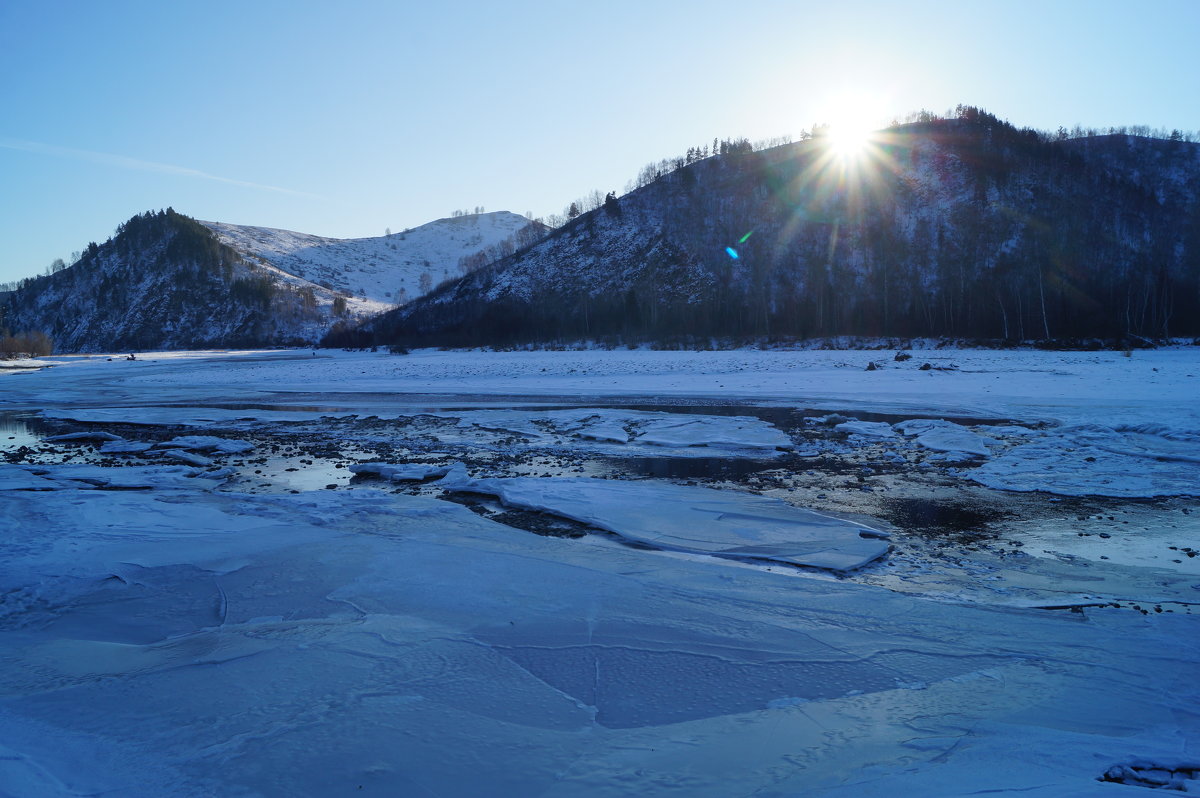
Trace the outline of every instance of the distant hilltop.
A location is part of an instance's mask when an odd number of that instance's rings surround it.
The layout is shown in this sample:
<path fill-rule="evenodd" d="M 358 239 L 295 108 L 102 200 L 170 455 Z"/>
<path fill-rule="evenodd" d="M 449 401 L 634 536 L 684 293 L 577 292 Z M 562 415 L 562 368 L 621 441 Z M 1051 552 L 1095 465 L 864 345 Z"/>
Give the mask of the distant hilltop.
<path fill-rule="evenodd" d="M 1019 128 L 975 108 L 960 107 L 953 118 L 926 118 L 877 133 L 856 156 L 840 153 L 822 136 L 763 149 L 732 141 L 648 169 L 632 190 L 566 222 L 540 242 L 365 323 L 352 335 L 331 340 L 403 345 L 503 345 L 592 339 L 612 343 L 653 342 L 686 347 L 837 336 L 911 336 L 1004 341 L 1135 340 L 1200 334 L 1200 145 L 1175 134 L 1163 139 L 1117 134 L 1071 138 Z"/>
<path fill-rule="evenodd" d="M 76 352 L 313 344 L 335 326 L 352 323 L 425 294 L 437 284 L 461 274 L 466 262 L 500 256 L 544 235 L 548 228 L 519 215 L 503 211 L 441 219 L 406 231 L 372 238 L 334 239 L 283 230 L 198 221 L 169 209 L 138 215 L 122 224 L 107 243 L 89 245 L 76 263 L 53 273 L 22 281 L 15 290 L 0 295 L 0 323 L 10 331 L 34 332 L 50 338 L 58 352 Z"/>

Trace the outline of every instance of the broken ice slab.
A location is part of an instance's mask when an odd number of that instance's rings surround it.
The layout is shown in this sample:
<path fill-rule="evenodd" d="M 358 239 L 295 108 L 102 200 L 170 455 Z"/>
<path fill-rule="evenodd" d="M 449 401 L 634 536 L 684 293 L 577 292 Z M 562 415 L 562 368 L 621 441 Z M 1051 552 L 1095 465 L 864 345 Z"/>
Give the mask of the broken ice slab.
<path fill-rule="evenodd" d="M 458 419 L 458 427 L 505 432 L 538 439 L 559 435 L 601 443 L 634 444 L 682 448 L 705 447 L 732 450 L 790 450 L 794 446 L 787 434 L 765 421 L 751 416 L 725 416 L 602 408 L 573 408 L 553 411 L 499 410 L 442 411 L 428 415 Z"/>
<path fill-rule="evenodd" d="M 703 446 L 715 448 L 748 448 L 778 450 L 785 450 L 794 448 L 790 438 L 780 430 L 759 419 L 750 417 L 695 416 L 681 417 L 662 414 L 667 416 L 650 420 L 636 442 L 660 446 Z"/>
<path fill-rule="evenodd" d="M 438 484 L 450 490 L 479 492 L 497 496 L 505 506 L 545 512 L 588 524 L 631 540 L 661 548 L 739 559 L 766 560 L 837 571 L 853 570 L 887 554 L 886 532 L 793 506 L 781 500 L 752 494 L 650 481 L 631 482 L 585 478 L 518 478 L 470 479 L 458 468 Z"/>
<path fill-rule="evenodd" d="M 46 437 L 42 440 L 49 442 L 112 442 L 125 440 L 121 437 L 111 433 L 100 431 L 85 431 L 79 432 L 63 434 Z"/>
<path fill-rule="evenodd" d="M 837 424 L 834 429 L 838 432 L 882 439 L 895 438 L 896 434 L 889 424 L 882 422 L 872 422 L 855 420 Z"/>
<path fill-rule="evenodd" d="M 970 479 L 991 488 L 1019 492 L 1038 491 L 1069 496 L 1104 496 L 1126 498 L 1149 498 L 1161 496 L 1200 496 L 1200 434 L 1191 429 L 1152 425 L 1106 427 L 1095 423 L 1028 432 L 1022 442 L 969 472 Z"/>
<path fill-rule="evenodd" d="M 133 454 L 145 452 L 154 446 L 150 443 L 121 440 L 106 443 L 100 447 L 99 452 L 102 454 Z"/>
<path fill-rule="evenodd" d="M 272 410 L 238 410 L 204 407 L 165 407 L 131 406 L 104 408 L 49 408 L 42 411 L 41 415 L 46 418 L 92 423 L 115 423 L 148 426 L 183 426 L 236 425 L 252 422 L 277 423 L 314 421 L 324 417 L 348 417 L 356 414 L 350 411 Z"/>
<path fill-rule="evenodd" d="M 0 465 L 0 491 L 27 490 L 53 490 L 62 487 L 59 483 L 34 474 L 27 469 L 17 465 Z"/>
<path fill-rule="evenodd" d="M 163 457 L 196 466 L 207 466 L 212 464 L 212 460 L 208 458 L 198 454 L 180 449 L 169 449 L 161 452 Z"/>
<path fill-rule="evenodd" d="M 214 436 L 192 435 L 188 436 L 179 436 L 167 441 L 158 444 L 159 447 L 175 449 L 194 450 L 204 452 L 224 454 L 236 454 L 248 452 L 254 449 L 254 444 L 244 440 L 223 438 Z"/>
<path fill-rule="evenodd" d="M 443 466 L 422 463 L 392 464 L 377 462 L 350 464 L 349 469 L 352 473 L 360 475 L 375 475 L 381 478 L 396 481 L 420 481 L 437 476 L 444 476 L 450 472 L 452 466 Z"/>
<path fill-rule="evenodd" d="M 0 490 L 42 490 L 87 489 L 129 490 L 144 489 L 193 489 L 207 490 L 220 486 L 233 472 L 208 472 L 184 466 L 124 466 L 112 467 L 88 464 L 59 464 L 55 465 L 24 465 L 0 466 Z"/>
<path fill-rule="evenodd" d="M 991 454 L 986 444 L 994 440 L 980 435 L 958 424 L 939 419 L 913 419 L 894 425 L 906 435 L 915 435 L 918 445 L 931 450 L 977 457 L 987 457 Z"/>

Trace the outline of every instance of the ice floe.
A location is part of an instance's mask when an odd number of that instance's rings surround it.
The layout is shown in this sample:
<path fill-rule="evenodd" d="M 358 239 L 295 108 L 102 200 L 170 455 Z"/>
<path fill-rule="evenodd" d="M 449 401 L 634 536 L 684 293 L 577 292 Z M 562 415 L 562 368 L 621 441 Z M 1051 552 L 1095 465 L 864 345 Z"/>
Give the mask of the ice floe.
<path fill-rule="evenodd" d="M 913 419 L 894 425 L 906 435 L 916 436 L 916 442 L 921 446 L 931 450 L 975 457 L 988 457 L 991 453 L 987 445 L 990 439 L 976 433 L 961 425 L 938 419 Z"/>
<path fill-rule="evenodd" d="M 1015 491 L 1042 491 L 1061 495 L 1139 498 L 1200 495 L 1200 436 L 1174 428 L 1122 427 L 1113 428 L 1092 424 L 1038 431 L 1025 436 L 1020 443 L 966 473 L 973 480 L 992 488 Z"/>
<path fill-rule="evenodd" d="M 755 456 L 793 449 L 793 443 L 783 431 L 760 419 L 751 417 L 602 408 L 576 408 L 561 410 L 526 410 L 488 409 L 411 411 L 400 408 L 386 412 L 245 410 L 167 407 L 141 408 L 106 408 L 52 409 L 44 412 L 45 417 L 96 423 L 128 423 L 148 425 L 219 426 L 245 428 L 258 424 L 312 422 L 324 418 L 371 417 L 412 423 L 425 419 L 449 420 L 465 433 L 492 435 L 492 442 L 508 445 L 576 445 L 581 441 L 617 447 L 629 455 L 673 449 L 686 454 L 716 450 L 731 456 L 750 454 Z M 418 426 L 405 431 L 413 436 L 437 435 L 438 439 L 458 443 L 480 442 L 477 437 L 455 437 L 441 430 L 423 430 Z M 175 448 L 203 448 L 198 445 L 184 445 L 177 441 L 221 441 L 207 436 L 185 436 L 168 443 Z M 240 442 L 227 441 L 221 446 L 229 446 Z M 220 451 L 245 451 L 224 448 Z"/>
<path fill-rule="evenodd" d="M 0 491 L 47 490 L 55 490 L 64 487 L 62 483 L 34 473 L 29 468 L 15 465 L 0 464 Z"/>
<path fill-rule="evenodd" d="M 154 444 L 142 442 L 122 440 L 108 442 L 102 445 L 98 451 L 102 454 L 139 454 L 153 448 Z"/>
<path fill-rule="evenodd" d="M 207 490 L 217 487 L 229 477 L 229 472 L 206 471 L 182 466 L 121 466 L 113 467 L 88 464 L 59 464 L 55 465 L 0 465 L 0 490 L 8 491 L 21 490 L 102 489 L 115 490 L 152 489 L 172 489 Z"/>
<path fill-rule="evenodd" d="M 49 436 L 42 439 L 48 442 L 112 442 L 123 441 L 122 437 L 111 433 L 100 431 L 82 431 L 71 433 Z"/>
<path fill-rule="evenodd" d="M 755 417 L 683 413 L 605 408 L 573 408 L 561 410 L 471 410 L 430 412 L 427 416 L 456 419 L 458 428 L 498 432 L 524 437 L 539 445 L 563 445 L 582 441 L 614 445 L 627 454 L 646 453 L 646 447 L 659 454 L 663 449 L 685 450 L 717 450 L 734 455 L 753 452 L 757 455 L 793 449 L 793 443 L 785 433 L 769 423 Z"/>
<path fill-rule="evenodd" d="M 180 449 L 166 449 L 161 451 L 161 456 L 168 459 L 186 463 L 196 466 L 207 466 L 212 464 L 212 460 L 204 456 L 191 451 Z"/>
<path fill-rule="evenodd" d="M 254 449 L 254 445 L 248 441 L 209 436 L 190 435 L 192 436 L 178 436 L 170 440 L 159 443 L 157 447 L 177 449 L 192 450 L 206 453 L 227 454 L 236 454 L 248 452 Z"/>
<path fill-rule="evenodd" d="M 704 553 L 727 558 L 765 560 L 839 571 L 853 570 L 885 555 L 890 547 L 881 531 L 794 506 L 778 499 L 753 494 L 650 481 L 631 482 L 585 478 L 522 478 L 464 479 L 460 469 L 438 483 L 449 490 L 465 490 L 495 495 L 507 506 L 551 513 L 612 532 L 624 538 L 660 548 Z"/>
<path fill-rule="evenodd" d="M 225 408 L 160 406 L 131 406 L 127 407 L 90 407 L 48 408 L 40 413 L 46 418 L 101 424 L 112 423 L 148 426 L 186 426 L 201 427 L 215 425 L 238 427 L 252 425 L 256 423 L 288 423 L 316 421 L 324 417 L 350 417 L 358 415 L 351 411 L 266 410 L 258 409 L 233 410 Z"/>
<path fill-rule="evenodd" d="M 890 439 L 898 436 L 890 424 L 883 422 L 873 422 L 857 420 L 838 423 L 834 428 L 837 432 L 863 436 L 869 438 Z"/>
<path fill-rule="evenodd" d="M 352 473 L 360 475 L 372 475 L 393 481 L 421 481 L 434 477 L 441 477 L 447 475 L 453 466 L 420 463 L 392 464 L 376 462 L 350 464 L 349 469 Z"/>

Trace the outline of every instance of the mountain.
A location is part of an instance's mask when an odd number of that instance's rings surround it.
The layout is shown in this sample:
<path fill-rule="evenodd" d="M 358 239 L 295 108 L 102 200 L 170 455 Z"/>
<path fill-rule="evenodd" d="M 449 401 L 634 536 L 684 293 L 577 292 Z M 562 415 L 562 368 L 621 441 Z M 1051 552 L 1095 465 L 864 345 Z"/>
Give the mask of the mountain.
<path fill-rule="evenodd" d="M 715 337 L 731 340 L 849 335 L 946 336 L 1015 341 L 1200 335 L 1200 144 L 1121 135 L 1063 141 L 1012 125 L 975 108 L 961 108 L 958 117 L 899 126 L 881 133 L 860 157 L 838 155 L 823 137 L 754 152 L 749 146 L 730 147 L 720 154 L 688 162 L 572 221 L 541 241 L 363 325 L 355 340 L 420 345 L 482 345 L 595 338 L 626 342 L 652 340 L 697 345 Z"/>
<path fill-rule="evenodd" d="M 103 245 L 91 244 L 78 262 L 61 271 L 23 281 L 18 289 L 0 294 L 0 326 L 14 332 L 43 332 L 52 336 L 58 352 L 72 352 L 294 345 L 316 342 L 334 325 L 351 323 L 428 290 L 433 283 L 458 270 L 460 261 L 498 256 L 541 235 L 543 227 L 513 213 L 493 213 L 439 220 L 406 232 L 377 238 L 338 240 L 280 230 L 197 221 L 170 209 L 132 217 Z"/>
<path fill-rule="evenodd" d="M 501 246 L 528 229 L 533 238 L 539 238 L 549 229 L 514 213 L 502 211 L 440 219 L 413 229 L 380 237 L 352 239 L 335 239 L 271 228 L 242 226 L 215 222 L 200 222 L 215 233 L 221 243 L 241 253 L 247 259 L 286 275 L 313 283 L 342 294 L 389 306 L 421 295 L 421 275 L 426 273 L 434 284 L 460 275 L 459 260 L 476 253 Z"/>

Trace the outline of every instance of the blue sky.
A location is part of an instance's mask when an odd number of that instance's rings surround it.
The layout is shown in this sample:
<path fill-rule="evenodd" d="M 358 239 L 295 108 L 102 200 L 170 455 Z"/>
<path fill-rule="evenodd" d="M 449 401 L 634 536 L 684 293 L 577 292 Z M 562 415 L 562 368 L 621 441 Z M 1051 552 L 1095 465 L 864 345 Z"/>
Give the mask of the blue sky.
<path fill-rule="evenodd" d="M 1024 127 L 1122 124 L 1200 130 L 1200 68 L 1194 54 L 1200 35 L 1200 0 L 1125 1 L 764 2 L 472 2 L 147 1 L 0 0 L 0 282 L 39 273 L 54 259 L 110 237 L 116 225 L 137 212 L 169 206 L 197 218 L 284 228 L 337 237 L 367 236 L 418 225 L 465 207 L 551 214 L 592 189 L 621 191 L 643 164 L 722 137 L 770 138 L 835 120 L 848 104 L 867 108 L 880 125 L 909 111 L 975 104 Z"/>

